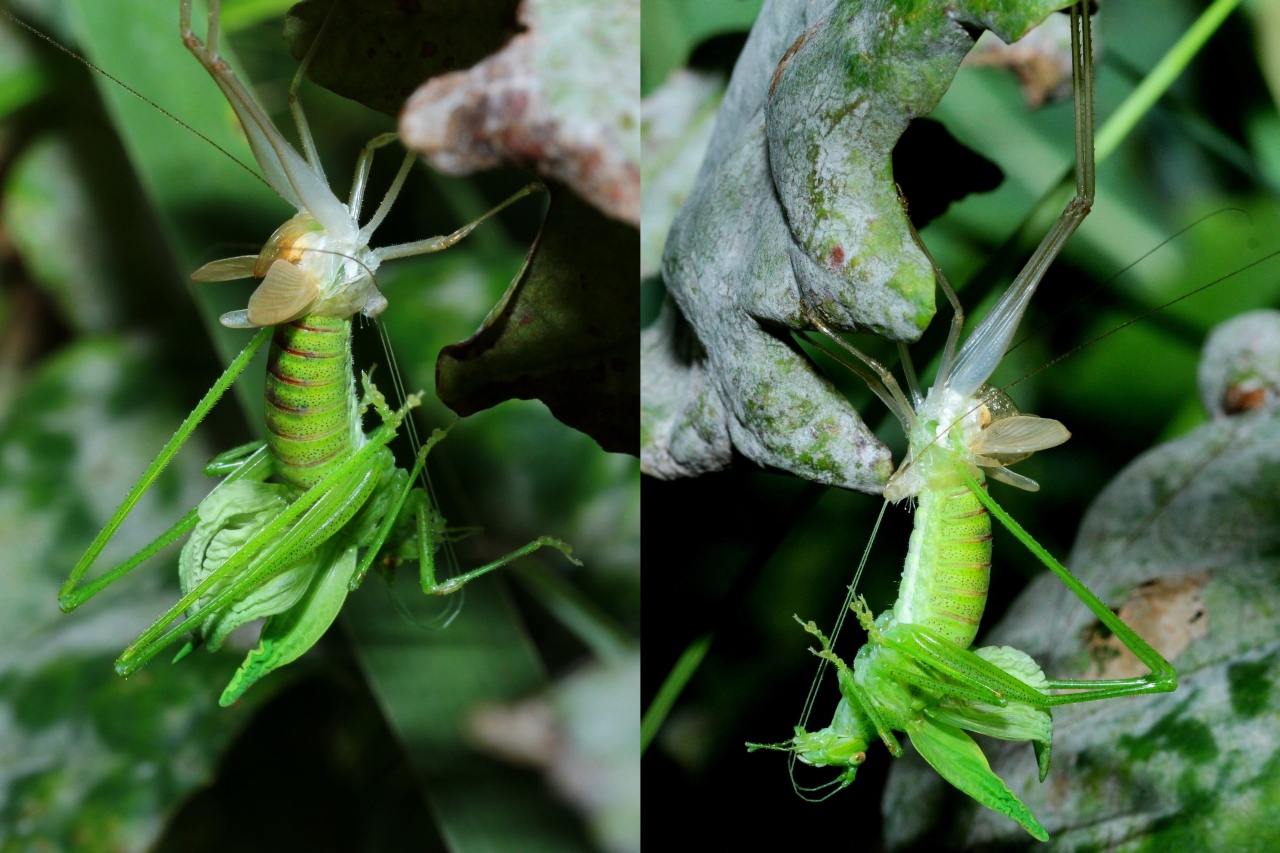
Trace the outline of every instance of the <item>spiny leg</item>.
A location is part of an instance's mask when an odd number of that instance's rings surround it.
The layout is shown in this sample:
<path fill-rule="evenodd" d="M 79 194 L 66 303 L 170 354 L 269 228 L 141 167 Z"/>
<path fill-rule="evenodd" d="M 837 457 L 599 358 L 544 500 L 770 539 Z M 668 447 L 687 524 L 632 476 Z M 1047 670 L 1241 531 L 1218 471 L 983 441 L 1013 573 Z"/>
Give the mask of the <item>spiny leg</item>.
<path fill-rule="evenodd" d="M 447 430 L 436 429 L 419 451 L 413 467 L 400 493 L 389 507 L 355 572 L 349 582 L 349 589 L 353 591 L 359 587 L 383 545 L 386 541 L 407 500 L 414 492 L 413 485 L 423 470 L 428 453 L 447 434 Z M 427 543 L 430 548 L 434 543 Z"/>
<path fill-rule="evenodd" d="M 1090 211 L 1095 195 L 1093 72 L 1090 23 L 1087 0 L 1070 7 L 1075 127 L 1076 193 L 1035 251 L 993 311 L 999 310 L 999 306 L 1015 302 L 1025 303 L 1065 244 Z"/>
<path fill-rule="evenodd" d="M 902 753 L 901 747 L 888 724 L 879 713 L 866 690 L 856 683 L 852 669 L 833 651 L 829 639 L 812 620 L 805 622 L 793 613 L 793 619 L 803 627 L 805 631 L 818 639 L 822 646 L 822 650 L 809 649 L 813 654 L 832 663 L 836 668 L 842 695 L 855 702 L 872 723 L 885 746 L 894 757 L 900 757 Z"/>
<path fill-rule="evenodd" d="M 205 42 L 200 40 L 191 27 L 191 0 L 180 0 L 180 27 L 184 45 L 213 78 L 236 114 L 265 179 L 275 192 L 300 211 L 306 209 L 331 232 L 350 222 L 348 214 L 331 194 L 323 180 L 289 144 L 275 127 L 268 116 L 217 50 L 217 42 L 220 7 L 218 0 L 210 0 L 208 26 Z"/>
<path fill-rule="evenodd" d="M 978 697 L 978 701 L 1006 708 L 1009 701 L 1017 701 L 1037 707 L 1045 706 L 1046 696 L 968 649 L 962 649 L 917 625 L 903 626 L 905 639 L 883 639 L 884 644 L 942 673 L 960 683 L 993 694 Z"/>
<path fill-rule="evenodd" d="M 540 183 L 530 183 L 487 212 L 448 235 L 436 236 L 413 242 L 383 247 L 375 250 L 375 254 L 382 260 L 407 257 L 437 252 L 451 247 L 467 236 L 477 227 L 491 217 L 523 197 L 546 188 Z"/>
<path fill-rule="evenodd" d="M 441 582 L 437 581 L 435 576 L 434 547 L 430 501 L 425 492 L 418 490 L 413 493 L 417 498 L 415 514 L 419 539 L 419 553 L 422 589 L 425 594 L 446 595 L 455 592 L 469 582 L 544 547 L 556 548 L 577 566 L 583 564 L 572 555 L 572 546 L 559 539 L 545 535 L 494 561 Z"/>
<path fill-rule="evenodd" d="M 382 201 L 369 222 L 360 229 L 360 238 L 363 242 L 367 243 L 389 212 L 400 192 L 416 159 L 416 154 L 410 150 L 406 155 L 390 187 L 384 196 Z"/>
<path fill-rule="evenodd" d="M 545 547 L 552 547 L 560 551 L 575 565 L 583 564 L 572 555 L 572 547 L 558 538 L 543 536 L 494 561 L 441 582 L 437 581 L 435 571 L 435 556 L 436 540 L 430 499 L 424 490 L 417 489 L 412 492 L 412 506 L 406 506 L 404 510 L 413 512 L 417 530 L 421 583 L 424 594 L 445 595 L 455 592 L 470 581 Z M 414 479 L 425 463 L 426 453 L 445 435 L 437 430 L 420 452 L 414 471 Z"/>
<path fill-rule="evenodd" d="M 913 408 L 902 392 L 895 378 L 883 365 L 840 337 L 819 318 L 802 300 L 800 306 L 802 312 L 812 325 L 847 352 L 855 356 L 862 364 L 848 360 L 822 346 L 825 352 L 860 377 L 900 421 L 909 434 L 911 425 L 915 420 Z"/>
<path fill-rule="evenodd" d="M 116 671 L 124 676 L 138 669 L 171 643 L 179 639 L 208 615 L 243 597 L 327 541 L 358 511 L 376 486 L 379 474 L 373 452 L 363 456 L 358 454 L 315 486 L 245 543 L 163 615 L 122 653 L 116 662 Z M 242 569 L 240 576 L 216 593 L 212 599 L 173 628 L 168 628 L 176 619 L 216 585 Z"/>
<path fill-rule="evenodd" d="M 77 563 L 59 593 L 59 606 L 65 612 L 69 612 L 192 528 L 197 521 L 194 510 L 132 558 L 84 587 L 77 588 L 81 580 L 139 501 L 155 482 L 173 457 L 189 438 L 196 428 L 248 364 L 256 353 L 270 337 L 271 329 L 262 329 L 231 363 L 154 459 Z"/>
<path fill-rule="evenodd" d="M 123 675 L 136 670 L 166 646 L 176 640 L 201 618 L 200 614 L 190 615 L 176 627 L 166 630 L 183 611 L 190 607 L 217 584 L 249 564 L 240 578 L 205 604 L 203 611 L 216 610 L 263 582 L 327 540 L 358 512 L 377 485 L 379 471 L 376 456 L 396 434 L 397 428 L 412 406 L 417 405 L 417 395 L 411 396 L 399 410 L 391 412 L 365 375 L 366 396 L 384 418 L 384 424 L 369 435 L 366 445 L 328 474 L 246 542 L 164 614 L 122 653 L 116 664 L 117 672 Z"/>
<path fill-rule="evenodd" d="M 1148 676 L 1129 679 L 1099 680 L 1048 680 L 1048 689 L 1073 689 L 1081 692 L 1045 696 L 1046 705 L 1062 705 L 1125 696 L 1174 691 L 1177 686 L 1177 671 L 1156 651 L 1025 531 L 976 481 L 965 466 L 961 470 L 969 487 L 989 511 L 1077 596 L 1089 609 L 1152 672 Z"/>

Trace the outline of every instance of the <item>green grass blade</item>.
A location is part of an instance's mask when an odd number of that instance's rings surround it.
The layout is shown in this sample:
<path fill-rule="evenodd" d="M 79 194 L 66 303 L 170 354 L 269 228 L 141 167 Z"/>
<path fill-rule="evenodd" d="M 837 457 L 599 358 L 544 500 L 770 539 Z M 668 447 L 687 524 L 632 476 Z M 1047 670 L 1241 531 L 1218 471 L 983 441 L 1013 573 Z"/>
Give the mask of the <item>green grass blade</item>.
<path fill-rule="evenodd" d="M 713 634 L 705 634 L 691 643 L 681 655 L 663 683 L 642 718 L 641 731 L 641 752 L 644 753 L 660 729 L 667 716 L 687 684 L 697 670 L 709 649 L 714 636 Z"/>
<path fill-rule="evenodd" d="M 534 776 L 477 754 L 463 740 L 468 715 L 478 704 L 510 702 L 545 684 L 542 666 L 498 580 L 483 578 L 465 587 L 465 603 L 450 622 L 458 596 L 447 598 L 425 597 L 415 586 L 411 563 L 402 569 L 393 588 L 375 577 L 350 596 L 342 615 L 364 670 L 389 722 L 401 739 L 447 845 L 456 853 L 515 851 L 522 853 L 591 850 L 579 826 Z"/>

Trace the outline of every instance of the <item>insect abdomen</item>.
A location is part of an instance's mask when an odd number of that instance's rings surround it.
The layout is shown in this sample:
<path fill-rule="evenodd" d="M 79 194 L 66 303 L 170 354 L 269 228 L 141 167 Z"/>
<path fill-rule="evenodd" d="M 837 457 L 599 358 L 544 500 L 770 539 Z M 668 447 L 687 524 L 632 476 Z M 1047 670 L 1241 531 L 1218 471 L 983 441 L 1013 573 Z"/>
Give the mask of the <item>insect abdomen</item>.
<path fill-rule="evenodd" d="M 344 461 L 354 451 L 351 407 L 354 403 L 350 353 L 350 320 L 340 318 L 308 316 L 276 327 L 269 355 L 266 383 L 266 411 L 267 443 L 275 459 L 278 473 L 288 483 L 300 489 L 308 489 Z"/>
<path fill-rule="evenodd" d="M 992 546 L 990 515 L 959 477 L 922 493 L 916 515 L 899 601 L 895 608 L 897 620 L 924 626 L 965 648 L 973 643 L 985 606 L 989 585 Z"/>

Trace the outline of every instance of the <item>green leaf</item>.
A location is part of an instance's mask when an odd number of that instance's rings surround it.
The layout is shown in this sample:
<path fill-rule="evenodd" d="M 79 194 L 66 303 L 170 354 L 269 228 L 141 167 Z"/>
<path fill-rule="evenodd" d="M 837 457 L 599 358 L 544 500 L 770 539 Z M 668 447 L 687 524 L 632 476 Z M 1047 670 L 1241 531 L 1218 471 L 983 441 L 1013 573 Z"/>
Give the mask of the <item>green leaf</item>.
<path fill-rule="evenodd" d="M 705 39 L 726 33 L 746 31 L 750 29 L 763 4 L 763 0 L 644 0 L 642 8 L 643 50 L 641 61 L 642 90 L 647 94 L 664 83 L 672 72 L 686 63 L 694 48 Z"/>
<path fill-rule="evenodd" d="M 396 116 L 407 97 L 424 81 L 437 75 L 466 69 L 501 48 L 518 30 L 515 13 L 519 0 L 365 0 L 339 3 L 307 73 L 315 83 L 386 114 Z M 332 0 L 304 0 L 290 10 L 284 35 L 295 58 L 302 61 L 333 6 Z"/>
<path fill-rule="evenodd" d="M 231 33 L 283 16 L 296 2 L 296 0 L 223 0 L 221 7 L 223 32 Z"/>
<path fill-rule="evenodd" d="M 100 332 L 116 327 L 120 319 L 115 290 L 117 283 L 109 264 L 105 236 L 94 210 L 70 144 L 64 137 L 46 136 L 28 146 L 13 166 L 3 191 L 4 228 L 34 280 L 54 299 L 63 316 L 69 318 L 78 332 Z"/>
<path fill-rule="evenodd" d="M 368 678 L 422 782 L 433 813 L 453 853 L 477 851 L 584 851 L 590 849 L 578 828 L 534 778 L 475 753 L 462 738 L 467 713 L 478 703 L 511 700 L 543 684 L 542 667 L 499 583 L 486 578 L 465 587 L 465 603 L 422 596 L 410 571 L 399 571 L 394 587 L 374 577 L 349 597 L 343 615 Z"/>
<path fill-rule="evenodd" d="M 437 366 L 437 393 L 446 404 L 464 416 L 513 398 L 542 400 L 559 420 L 592 436 L 606 451 L 637 453 L 639 366 L 635 342 L 639 331 L 639 308 L 634 294 L 639 236 L 637 230 L 607 218 L 566 190 L 557 190 L 527 265 L 476 333 L 466 340 L 442 349 Z"/>
<path fill-rule="evenodd" d="M 17 34 L 9 21 L 2 21 L 0 25 L 0 120 L 32 101 L 45 90 L 47 83 L 43 72 Z"/>

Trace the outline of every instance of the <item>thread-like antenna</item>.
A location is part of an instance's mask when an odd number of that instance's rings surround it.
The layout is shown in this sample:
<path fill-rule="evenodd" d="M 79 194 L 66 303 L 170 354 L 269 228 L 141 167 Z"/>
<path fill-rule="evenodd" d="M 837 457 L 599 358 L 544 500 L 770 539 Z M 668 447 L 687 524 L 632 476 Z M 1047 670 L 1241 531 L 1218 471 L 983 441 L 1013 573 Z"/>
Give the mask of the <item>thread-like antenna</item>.
<path fill-rule="evenodd" d="M 270 187 L 265 178 L 241 160 L 210 138 L 138 91 L 111 74 L 31 25 L 20 19 L 4 8 L 0 6 L 0 14 L 14 23 L 48 43 L 94 72 L 109 80 L 141 101 L 201 139 L 235 163 L 258 180 Z"/>
<path fill-rule="evenodd" d="M 833 649 L 840 634 L 856 594 L 856 591 L 889 503 L 886 498 L 882 504 L 871 533 L 835 623 L 829 642 Z M 807 728 L 823 678 L 830 663 L 826 658 L 820 658 L 797 725 Z M 800 786 L 796 781 L 794 771 L 797 758 L 794 751 L 788 755 L 788 770 L 795 793 L 803 799 L 812 802 L 820 802 L 835 794 L 839 787 L 820 797 L 806 796 L 806 792 L 820 791 L 839 783 L 838 778 L 814 787 Z"/>

